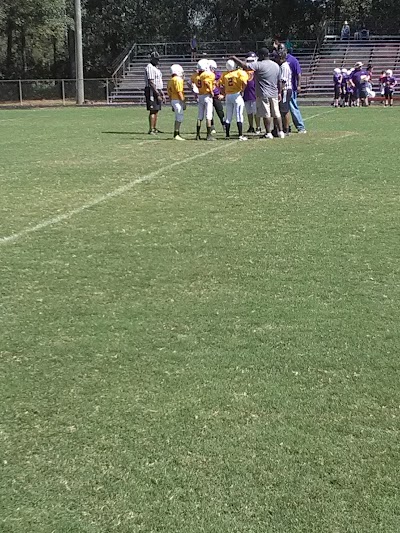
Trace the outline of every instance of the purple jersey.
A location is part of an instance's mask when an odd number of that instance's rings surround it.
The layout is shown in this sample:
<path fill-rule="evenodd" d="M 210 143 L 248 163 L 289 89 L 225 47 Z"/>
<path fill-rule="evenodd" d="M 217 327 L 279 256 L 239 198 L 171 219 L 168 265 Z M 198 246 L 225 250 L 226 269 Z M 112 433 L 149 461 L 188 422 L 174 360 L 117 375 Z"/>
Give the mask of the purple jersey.
<path fill-rule="evenodd" d="M 347 75 L 343 73 L 342 76 L 342 80 L 341 84 L 343 88 L 346 88 L 347 86 L 348 80 L 348 78 L 349 80 L 348 75 Z"/>
<path fill-rule="evenodd" d="M 382 82 L 384 86 L 393 90 L 397 82 L 396 78 L 393 76 L 384 76 L 382 80 Z"/>
<path fill-rule="evenodd" d="M 248 101 L 256 101 L 256 92 L 254 75 L 253 71 L 248 71 L 249 78 L 246 86 L 243 93 L 243 97 L 245 102 Z"/>
<path fill-rule="evenodd" d="M 300 64 L 296 57 L 290 54 L 287 54 L 287 61 L 289 64 L 290 68 L 292 72 L 292 88 L 293 92 L 297 92 L 298 88 L 298 76 L 301 75 L 301 69 Z"/>
<path fill-rule="evenodd" d="M 215 77 L 215 86 L 213 91 L 213 95 L 216 96 L 220 95 L 220 88 L 218 82 L 220 79 L 222 75 L 221 71 L 216 71 L 218 70 L 214 71 Z"/>
<path fill-rule="evenodd" d="M 342 76 L 341 74 L 337 74 L 335 73 L 333 77 L 334 85 L 335 87 L 339 87 L 341 85 L 342 81 Z"/>
<path fill-rule="evenodd" d="M 360 79 L 364 76 L 368 76 L 368 74 L 366 70 L 362 69 L 358 70 L 354 70 L 350 77 L 351 81 L 353 82 L 357 89 L 362 88 L 360 87 L 365 87 L 367 81 L 366 81 Z"/>

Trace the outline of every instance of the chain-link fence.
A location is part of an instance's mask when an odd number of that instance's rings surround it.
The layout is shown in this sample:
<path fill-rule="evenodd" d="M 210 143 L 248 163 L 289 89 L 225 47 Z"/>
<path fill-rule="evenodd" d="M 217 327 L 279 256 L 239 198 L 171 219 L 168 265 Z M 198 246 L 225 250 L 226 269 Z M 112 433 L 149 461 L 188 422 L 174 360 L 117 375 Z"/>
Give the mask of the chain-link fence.
<path fill-rule="evenodd" d="M 40 80 L 0 80 L 0 105 L 39 105 L 40 103 L 50 105 L 73 105 L 76 101 L 76 80 L 66 79 L 44 79 Z M 100 79 L 84 79 L 85 97 L 85 101 L 88 103 L 106 104 L 110 102 L 110 97 L 115 86 L 115 82 L 111 79 L 104 78 Z"/>

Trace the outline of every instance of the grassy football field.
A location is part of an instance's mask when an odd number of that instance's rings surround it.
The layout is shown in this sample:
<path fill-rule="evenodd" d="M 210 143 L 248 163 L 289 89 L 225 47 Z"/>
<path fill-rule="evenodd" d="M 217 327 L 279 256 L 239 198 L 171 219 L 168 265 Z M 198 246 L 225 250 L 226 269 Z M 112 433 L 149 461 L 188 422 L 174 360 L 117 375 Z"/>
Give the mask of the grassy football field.
<path fill-rule="evenodd" d="M 200 142 L 174 143 L 169 133 L 148 137 L 145 109 L 85 109 L 1 110 L 0 115 L 0 288 L 0 532 L 5 533 L 155 533 L 398 533 L 400 529 L 400 162 L 399 158 L 400 108 L 385 109 L 377 105 L 367 109 L 304 108 L 308 133 L 284 139 L 237 141 Z M 194 140 L 195 108 L 187 111 L 182 135 Z M 159 128 L 170 133 L 174 116 L 167 107 L 160 115 Z"/>

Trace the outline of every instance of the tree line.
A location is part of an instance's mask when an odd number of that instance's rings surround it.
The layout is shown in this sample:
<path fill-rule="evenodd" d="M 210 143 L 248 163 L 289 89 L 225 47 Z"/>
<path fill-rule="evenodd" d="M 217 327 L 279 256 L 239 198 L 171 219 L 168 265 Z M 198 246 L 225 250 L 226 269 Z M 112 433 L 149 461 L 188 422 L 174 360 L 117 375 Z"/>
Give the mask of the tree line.
<path fill-rule="evenodd" d="M 195 33 L 199 41 L 226 40 L 261 41 L 269 37 L 278 36 L 284 39 L 311 39 L 316 37 L 324 21 L 329 19 L 362 21 L 362 25 L 377 33 L 398 34 L 400 30 L 400 2 L 396 0 L 285 0 L 172 0 L 160 0 L 156 3 L 152 0 L 81 0 L 83 13 L 83 26 L 85 74 L 92 77 L 109 75 L 109 69 L 116 57 L 132 42 L 188 41 Z M 74 0 L 0 0 L 0 78 L 74 77 L 74 31 L 73 26 Z"/>

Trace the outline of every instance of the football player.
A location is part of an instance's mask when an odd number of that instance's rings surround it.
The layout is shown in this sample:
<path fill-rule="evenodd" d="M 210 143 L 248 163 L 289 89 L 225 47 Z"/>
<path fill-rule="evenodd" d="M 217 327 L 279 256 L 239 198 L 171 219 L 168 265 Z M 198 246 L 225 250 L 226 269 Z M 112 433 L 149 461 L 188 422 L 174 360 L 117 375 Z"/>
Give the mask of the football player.
<path fill-rule="evenodd" d="M 184 83 L 183 78 L 184 74 L 182 66 L 178 64 L 175 64 L 170 67 L 171 77 L 168 82 L 167 89 L 168 94 L 172 108 L 175 114 L 174 135 L 174 139 L 178 141 L 186 140 L 180 136 L 180 130 L 186 108 L 186 103 L 184 93 Z"/>
<path fill-rule="evenodd" d="M 217 63 L 213 60 L 209 60 L 209 67 L 211 71 L 215 74 L 215 84 L 213 94 L 213 105 L 222 126 L 225 130 L 225 122 L 223 104 L 222 105 L 223 96 L 221 93 L 219 85 L 219 81 L 221 77 L 222 73 L 218 69 Z M 212 133 L 216 133 L 214 126 L 214 119 L 212 122 Z"/>
<path fill-rule="evenodd" d="M 334 95 L 333 106 L 337 108 L 338 106 L 339 108 L 339 100 L 343 78 L 342 73 L 340 68 L 335 68 L 333 74 Z"/>
<path fill-rule="evenodd" d="M 197 71 L 191 76 L 191 82 L 197 87 L 199 92 L 198 103 L 198 117 L 196 131 L 196 140 L 200 140 L 200 134 L 202 121 L 206 118 L 207 134 L 207 141 L 212 141 L 217 140 L 211 135 L 212 127 L 211 123 L 213 115 L 213 94 L 215 82 L 215 74 L 209 70 L 209 62 L 205 59 L 201 59 L 197 64 Z"/>
<path fill-rule="evenodd" d="M 343 107 L 348 107 L 349 95 L 347 87 L 348 76 L 348 72 L 346 68 L 341 68 L 342 79 L 340 91 L 340 106 Z"/>
<path fill-rule="evenodd" d="M 393 71 L 389 69 L 385 71 L 385 75 L 383 78 L 384 90 L 385 102 L 385 106 L 393 106 L 393 95 L 395 87 L 397 83 L 396 79 L 393 75 Z"/>
<path fill-rule="evenodd" d="M 226 62 L 226 71 L 222 74 L 220 82 L 223 92 L 226 96 L 226 138 L 230 138 L 230 127 L 234 113 L 236 118 L 239 136 L 239 140 L 246 141 L 247 137 L 243 136 L 243 122 L 244 102 L 242 94 L 248 82 L 248 74 L 243 70 L 239 69 L 234 60 L 231 59 Z"/>
<path fill-rule="evenodd" d="M 247 73 L 249 78 L 246 86 L 244 90 L 243 95 L 244 102 L 249 124 L 249 128 L 247 133 L 257 134 L 261 134 L 260 121 L 260 117 L 257 116 L 256 109 L 256 96 L 255 87 L 254 72 L 250 70 Z M 258 59 L 254 52 L 249 52 L 246 61 L 247 64 L 250 64 Z M 254 117 L 255 119 L 256 129 L 254 129 Z"/>

